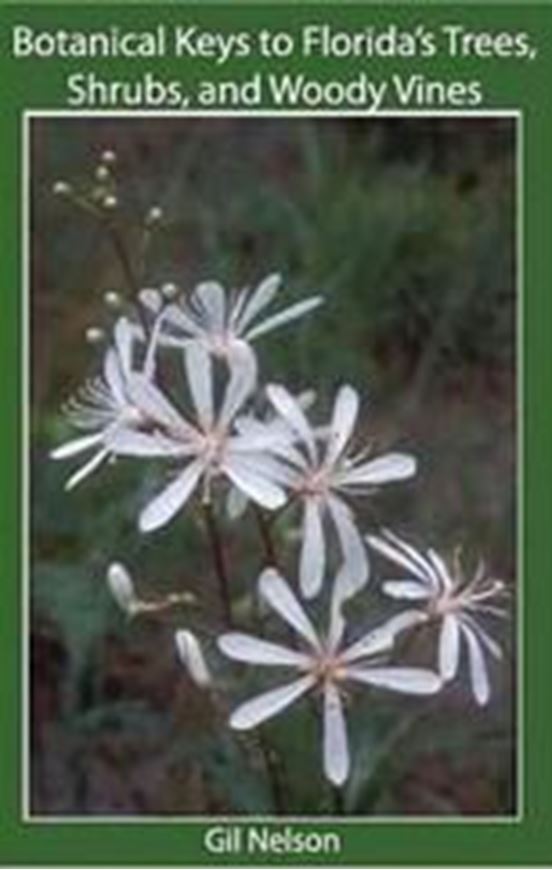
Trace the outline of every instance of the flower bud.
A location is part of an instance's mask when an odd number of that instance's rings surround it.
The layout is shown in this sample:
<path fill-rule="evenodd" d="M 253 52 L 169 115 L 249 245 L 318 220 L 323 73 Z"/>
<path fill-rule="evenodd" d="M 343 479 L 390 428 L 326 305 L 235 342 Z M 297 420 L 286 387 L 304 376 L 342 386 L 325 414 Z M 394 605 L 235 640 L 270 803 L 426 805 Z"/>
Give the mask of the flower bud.
<path fill-rule="evenodd" d="M 95 171 L 95 176 L 98 181 L 103 182 L 107 181 L 111 176 L 110 172 L 106 165 L 99 165 Z"/>
<path fill-rule="evenodd" d="M 110 149 L 105 149 L 102 153 L 100 158 L 102 163 L 110 165 L 116 163 L 117 157 L 115 151 Z"/>
<path fill-rule="evenodd" d="M 105 334 L 103 330 L 98 327 L 92 326 L 87 328 L 85 333 L 86 341 L 91 344 L 96 344 L 100 342 L 105 338 Z"/>
<path fill-rule="evenodd" d="M 107 578 L 107 583 L 112 596 L 123 612 L 130 616 L 136 611 L 139 602 L 135 592 L 132 579 L 126 568 L 121 563 L 113 563 L 108 567 Z"/>
<path fill-rule="evenodd" d="M 212 684 L 212 680 L 211 675 L 197 639 L 193 633 L 187 630 L 178 630 L 175 635 L 175 642 L 179 659 L 186 669 L 193 682 L 200 687 L 205 688 Z"/>
<path fill-rule="evenodd" d="M 146 216 L 146 224 L 149 225 L 159 222 L 163 216 L 163 212 L 161 208 L 157 206 L 152 206 L 149 210 Z"/>
<path fill-rule="evenodd" d="M 144 288 L 138 292 L 138 299 L 143 306 L 156 314 L 161 309 L 163 300 L 159 291 L 154 288 Z"/>
<path fill-rule="evenodd" d="M 177 296 L 178 292 L 178 288 L 176 284 L 171 282 L 167 282 L 161 286 L 161 291 L 164 297 L 168 300 L 172 300 Z"/>
<path fill-rule="evenodd" d="M 115 291 L 109 291 L 104 294 L 104 302 L 109 308 L 116 309 L 120 308 L 122 302 L 120 294 Z"/>
<path fill-rule="evenodd" d="M 104 198 L 102 203 L 103 207 L 107 210 L 113 210 L 117 208 L 118 204 L 118 200 L 116 196 L 112 195 L 109 195 Z"/>
<path fill-rule="evenodd" d="M 62 180 L 58 180 L 53 184 L 52 188 L 52 192 L 57 196 L 67 196 L 71 194 L 72 190 L 71 185 L 67 182 Z"/>

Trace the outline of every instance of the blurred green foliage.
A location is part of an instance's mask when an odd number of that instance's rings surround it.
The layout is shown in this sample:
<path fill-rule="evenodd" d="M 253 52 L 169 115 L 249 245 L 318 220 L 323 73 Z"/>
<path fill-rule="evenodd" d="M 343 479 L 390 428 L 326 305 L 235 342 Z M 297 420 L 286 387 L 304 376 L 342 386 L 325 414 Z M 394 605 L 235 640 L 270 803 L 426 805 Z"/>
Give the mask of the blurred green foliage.
<path fill-rule="evenodd" d="M 139 244 L 135 230 L 152 204 L 161 206 L 165 216 L 148 252 L 144 281 L 150 286 L 173 280 L 183 289 L 212 276 L 231 286 L 252 284 L 273 270 L 285 275 L 282 300 L 293 301 L 307 293 L 322 292 L 326 305 L 306 321 L 266 337 L 258 347 L 265 373 L 298 389 L 315 385 L 323 412 L 336 385 L 349 380 L 365 395 L 364 434 L 376 447 L 406 447 L 420 458 L 417 480 L 382 493 L 361 508 L 367 528 L 382 521 L 445 549 L 461 542 L 471 558 L 483 552 L 497 574 L 515 582 L 515 366 L 516 352 L 515 231 L 515 137 L 513 123 L 504 119 L 226 120 L 45 119 L 32 121 L 32 204 L 33 475 L 32 497 L 32 809 L 39 813 L 137 814 L 260 813 L 273 810 L 258 748 L 237 743 L 173 660 L 172 631 L 218 610 L 200 519 L 191 512 L 151 538 L 136 532 L 137 511 L 159 484 L 159 470 L 128 462 L 106 468 L 70 496 L 61 491 L 68 468 L 47 461 L 47 452 L 67 433 L 59 413 L 60 402 L 97 368 L 101 355 L 82 341 L 86 326 L 110 322 L 101 298 L 108 289 L 127 293 L 116 258 L 95 222 L 50 194 L 56 178 L 89 185 L 101 149 L 113 146 L 118 156 L 119 195 L 132 250 Z M 513 665 L 496 674 L 497 690 L 491 709 L 476 713 L 462 689 L 449 691 L 428 709 L 372 695 L 355 699 L 351 725 L 355 767 L 344 801 L 350 813 L 491 814 L 515 811 Z M 312 814 L 336 811 L 320 775 L 317 726 L 311 710 L 300 707 L 265 728 L 282 761 L 282 786 L 290 812 Z M 176 589 L 193 589 L 201 607 L 175 609 L 150 622 L 128 623 L 109 597 L 104 581 L 106 565 L 122 558 L 133 571 L 141 594 L 159 596 Z M 240 608 L 262 561 L 253 522 L 224 528 Z M 221 675 L 236 698 L 255 689 L 247 670 L 226 666 Z M 375 589 L 354 612 L 367 625 L 375 623 L 383 602 Z M 285 519 L 276 531 L 290 568 L 296 555 L 292 519 Z"/>

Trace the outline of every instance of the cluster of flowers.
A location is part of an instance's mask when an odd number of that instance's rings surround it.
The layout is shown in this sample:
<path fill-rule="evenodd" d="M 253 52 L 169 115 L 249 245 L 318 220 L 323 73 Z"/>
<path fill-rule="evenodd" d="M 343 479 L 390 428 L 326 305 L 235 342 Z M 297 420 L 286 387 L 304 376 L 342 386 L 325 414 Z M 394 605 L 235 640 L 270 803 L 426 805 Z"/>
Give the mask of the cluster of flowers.
<path fill-rule="evenodd" d="M 251 729 L 317 688 L 322 698 L 324 772 L 332 784 L 343 785 L 349 773 L 350 763 L 342 688 L 350 682 L 416 695 L 433 695 L 459 672 L 461 646 L 465 646 L 473 696 L 480 705 L 487 703 L 490 693 L 486 656 L 501 657 L 501 649 L 477 620 L 478 614 L 502 615 L 505 611 L 490 600 L 505 593 L 504 583 L 487 577 L 482 564 L 471 580 L 465 577 L 457 556 L 449 566 L 432 548 L 422 552 L 386 528 L 367 536 L 359 530 L 352 507 L 356 498 L 374 493 L 380 486 L 414 477 L 417 461 L 406 453 L 392 452 L 373 457 L 370 449 L 352 452 L 351 445 L 359 412 L 359 395 L 349 384 L 338 389 L 329 422 L 315 427 L 306 416 L 314 399 L 309 392 L 294 397 L 282 383 L 264 387 L 265 412 L 255 413 L 259 371 L 253 342 L 259 337 L 314 310 L 323 300 L 312 297 L 259 321 L 259 315 L 275 299 L 281 278 L 271 274 L 252 291 L 229 293 L 217 282 L 201 282 L 188 297 L 147 289 L 138 298 L 140 317 L 119 316 L 103 361 L 103 375 L 87 383 L 65 409 L 71 424 L 85 432 L 51 452 L 55 460 L 91 454 L 66 483 L 70 490 L 107 461 L 120 457 L 161 458 L 170 462 L 170 480 L 141 511 L 137 525 L 144 534 L 166 525 L 182 510 L 196 492 L 204 504 L 223 494 L 231 517 L 238 517 L 251 501 L 266 511 L 275 511 L 294 501 L 302 510 L 297 591 L 272 567 L 265 568 L 258 581 L 259 596 L 296 632 L 298 643 L 287 646 L 234 630 L 221 634 L 217 646 L 228 658 L 257 665 L 289 668 L 298 672 L 295 679 L 243 703 L 229 717 L 232 729 Z M 369 550 L 377 551 L 400 572 L 399 579 L 388 580 L 380 586 L 384 595 L 409 602 L 407 607 L 381 625 L 350 639 L 343 605 L 366 587 L 370 577 Z M 401 633 L 430 626 L 438 628 L 438 664 L 434 670 L 385 662 Z M 183 355 L 191 411 L 185 415 L 167 395 L 159 371 L 161 353 Z M 209 686 L 213 680 L 196 636 L 187 629 L 176 633 L 179 655 L 198 686 Z M 326 631 L 317 632 L 307 612 L 307 602 L 318 598 L 326 585 L 330 536 L 339 544 L 339 565 L 332 582 Z M 125 566 L 114 562 L 108 572 L 108 582 L 119 604 L 130 614 L 148 610 L 151 604 L 140 600 Z"/>

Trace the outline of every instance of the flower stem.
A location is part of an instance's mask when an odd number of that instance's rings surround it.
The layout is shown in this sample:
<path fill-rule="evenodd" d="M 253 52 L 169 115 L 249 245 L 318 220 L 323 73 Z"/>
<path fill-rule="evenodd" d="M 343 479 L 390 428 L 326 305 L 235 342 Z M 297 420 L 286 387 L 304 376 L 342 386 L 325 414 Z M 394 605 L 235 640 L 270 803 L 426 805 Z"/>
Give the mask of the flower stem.
<path fill-rule="evenodd" d="M 265 739 L 262 729 L 259 729 L 258 736 L 259 747 L 262 754 L 276 814 L 282 815 L 286 809 L 283 779 L 277 754 L 270 746 Z"/>
<path fill-rule="evenodd" d="M 218 583 L 222 613 L 225 625 L 230 629 L 233 625 L 232 611 L 229 580 L 222 538 L 220 532 L 211 501 L 206 501 L 202 504 L 206 529 L 208 534 L 211 547 L 214 568 Z"/>
<path fill-rule="evenodd" d="M 276 568 L 278 567 L 278 562 L 272 537 L 270 528 L 270 524 L 261 508 L 254 504 L 254 511 L 264 551 L 264 558 L 266 563 Z"/>
<path fill-rule="evenodd" d="M 344 797 L 342 789 L 336 786 L 331 786 L 332 803 L 334 815 L 338 816 L 342 816 L 345 814 Z"/>
<path fill-rule="evenodd" d="M 132 293 L 135 294 L 140 290 L 137 279 L 134 273 L 134 269 L 124 243 L 124 241 L 117 227 L 112 223 L 107 223 L 107 229 L 112 245 L 121 265 L 124 277 Z"/>
<path fill-rule="evenodd" d="M 126 246 L 125 241 L 118 227 L 111 221 L 104 220 L 105 227 L 115 253 L 119 261 L 124 278 L 132 295 L 136 299 L 140 290 L 140 284 Z M 144 333 L 147 340 L 151 332 L 147 319 L 144 315 L 141 305 L 137 303 L 136 308 Z"/>

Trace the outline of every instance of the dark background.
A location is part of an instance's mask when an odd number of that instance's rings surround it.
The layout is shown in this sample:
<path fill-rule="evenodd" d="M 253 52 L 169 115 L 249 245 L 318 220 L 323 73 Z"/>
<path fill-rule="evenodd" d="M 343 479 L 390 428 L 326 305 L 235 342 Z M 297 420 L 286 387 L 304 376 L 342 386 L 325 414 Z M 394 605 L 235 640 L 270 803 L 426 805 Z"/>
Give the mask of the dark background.
<path fill-rule="evenodd" d="M 246 775 L 239 751 L 173 658 L 172 629 L 188 622 L 188 615 L 177 612 L 155 621 L 128 624 L 108 596 L 103 577 L 109 560 L 121 557 L 132 566 L 144 595 L 178 588 L 194 589 L 208 603 L 213 596 L 202 533 L 193 515 L 151 538 L 141 538 L 134 525 L 138 507 L 156 484 L 155 472 L 123 463 L 101 472 L 72 495 L 61 490 L 69 468 L 47 461 L 47 451 L 67 435 L 59 405 L 98 364 L 101 354 L 82 340 L 86 326 L 109 321 L 101 297 L 106 290 L 124 289 L 118 263 L 95 220 L 51 196 L 52 182 L 61 177 L 89 190 L 100 151 L 109 146 L 117 150 L 121 206 L 132 245 L 139 243 L 134 227 L 153 203 L 161 205 L 166 216 L 148 254 L 147 284 L 171 280 L 185 288 L 213 276 L 231 285 L 254 282 L 275 269 L 285 274 L 283 301 L 320 291 L 326 306 L 299 326 L 269 335 L 257 345 L 270 377 L 297 387 L 316 385 L 323 407 L 337 384 L 349 380 L 363 393 L 366 434 L 380 448 L 399 446 L 418 455 L 421 471 L 414 482 L 382 495 L 365 509 L 366 528 L 380 520 L 444 550 L 462 542 L 469 562 L 483 553 L 494 574 L 515 582 L 515 127 L 508 119 L 371 119 L 370 120 L 39 120 L 32 127 L 33 549 L 32 604 L 32 812 L 50 814 L 161 814 L 271 811 L 259 770 Z M 499 814 L 515 812 L 513 651 L 493 676 L 496 689 L 489 709 L 478 711 L 461 680 L 428 710 L 384 700 L 377 710 L 365 703 L 351 719 L 357 765 L 347 798 L 349 812 L 388 814 Z M 298 752 L 312 728 L 300 710 L 273 726 L 274 738 L 287 757 L 291 812 L 328 812 L 321 794 L 318 751 Z M 248 527 L 226 529 L 234 564 L 241 565 L 236 590 L 259 568 L 258 546 Z M 508 644 L 508 625 L 496 633 Z M 280 544 L 287 544 L 290 530 L 283 528 Z"/>

